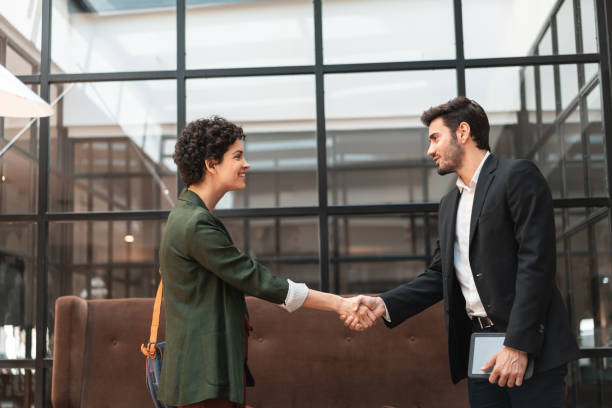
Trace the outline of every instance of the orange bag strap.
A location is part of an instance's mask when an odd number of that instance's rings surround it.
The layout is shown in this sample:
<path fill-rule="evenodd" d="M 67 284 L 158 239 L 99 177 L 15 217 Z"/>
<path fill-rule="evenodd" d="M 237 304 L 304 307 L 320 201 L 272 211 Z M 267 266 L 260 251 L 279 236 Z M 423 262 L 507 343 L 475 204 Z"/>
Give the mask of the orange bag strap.
<path fill-rule="evenodd" d="M 163 295 L 163 290 L 162 281 L 160 280 L 155 300 L 153 313 L 149 341 L 147 345 L 141 344 L 141 351 L 146 357 L 151 358 L 155 358 L 156 354 L 156 347 L 161 307 L 161 303 Z M 161 268 L 160 273 L 161 275 Z"/>

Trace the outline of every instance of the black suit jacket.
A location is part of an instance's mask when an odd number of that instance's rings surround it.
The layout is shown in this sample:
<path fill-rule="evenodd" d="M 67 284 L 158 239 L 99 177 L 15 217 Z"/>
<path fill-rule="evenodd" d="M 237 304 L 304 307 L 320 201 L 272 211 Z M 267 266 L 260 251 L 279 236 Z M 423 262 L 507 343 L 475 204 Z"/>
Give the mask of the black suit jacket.
<path fill-rule="evenodd" d="M 491 155 L 484 163 L 476 187 L 470 225 L 469 259 L 476 286 L 486 312 L 499 332 L 506 332 L 505 345 L 528 353 L 535 358 L 535 372 L 545 371 L 578 358 L 578 348 L 570 327 L 568 315 L 555 282 L 556 248 L 552 198 L 545 179 L 534 164 L 525 160 L 499 159 Z M 382 294 L 392 321 L 384 323 L 392 328 L 415 314 L 443 299 L 448 340 L 451 376 L 454 383 L 466 377 L 471 331 L 471 322 L 465 310 L 465 300 L 459 287 L 454 268 L 454 250 L 457 210 L 460 194 L 459 189 L 454 189 L 441 199 L 439 210 L 439 240 L 431 262 L 425 272 L 410 282 Z"/>

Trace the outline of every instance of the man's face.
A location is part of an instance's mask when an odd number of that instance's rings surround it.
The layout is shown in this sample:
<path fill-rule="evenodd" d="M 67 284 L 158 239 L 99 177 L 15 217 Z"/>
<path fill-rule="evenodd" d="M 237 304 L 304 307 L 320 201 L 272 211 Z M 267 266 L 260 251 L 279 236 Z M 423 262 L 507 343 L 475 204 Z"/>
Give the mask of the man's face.
<path fill-rule="evenodd" d="M 427 155 L 432 157 L 437 166 L 439 175 L 444 175 L 455 171 L 461 166 L 464 150 L 457 140 L 457 136 L 445 125 L 442 117 L 438 117 L 431 122 L 429 126 L 429 138 L 430 144 Z"/>

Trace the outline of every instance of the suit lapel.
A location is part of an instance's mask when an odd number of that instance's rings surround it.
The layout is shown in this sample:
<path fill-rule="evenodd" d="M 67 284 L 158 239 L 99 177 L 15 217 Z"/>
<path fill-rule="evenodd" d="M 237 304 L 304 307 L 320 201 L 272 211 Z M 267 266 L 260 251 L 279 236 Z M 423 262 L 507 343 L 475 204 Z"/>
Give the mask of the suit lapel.
<path fill-rule="evenodd" d="M 488 190 L 495 177 L 495 171 L 497 167 L 498 160 L 491 154 L 484 164 L 479 175 L 474 198 L 470 223 L 470 233 L 469 242 L 471 244 L 477 225 L 479 216 L 482 210 Z"/>
<path fill-rule="evenodd" d="M 443 261 L 444 262 L 443 271 L 452 277 L 454 268 L 454 247 L 456 228 L 457 211 L 460 195 L 459 189 L 455 188 L 448 196 L 448 200 L 445 204 L 443 211 L 439 214 L 443 218 L 440 223 L 444 230 L 442 231 L 440 235 L 442 242 L 441 248 L 444 248 Z"/>

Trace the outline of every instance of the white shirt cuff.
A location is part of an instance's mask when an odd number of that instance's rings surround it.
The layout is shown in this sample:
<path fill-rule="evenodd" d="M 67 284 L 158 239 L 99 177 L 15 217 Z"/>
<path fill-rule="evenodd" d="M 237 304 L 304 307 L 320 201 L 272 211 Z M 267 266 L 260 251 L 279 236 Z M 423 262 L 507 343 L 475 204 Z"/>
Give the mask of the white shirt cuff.
<path fill-rule="evenodd" d="M 288 292 L 284 303 L 285 304 L 279 305 L 290 313 L 298 309 L 302 306 L 308 295 L 308 287 L 303 283 L 296 283 L 287 278 L 289 286 Z"/>
<path fill-rule="evenodd" d="M 383 303 L 385 307 L 385 315 L 384 313 L 383 317 L 386 321 L 390 323 L 391 321 L 390 315 L 388 311 L 387 307 L 383 299 Z"/>

